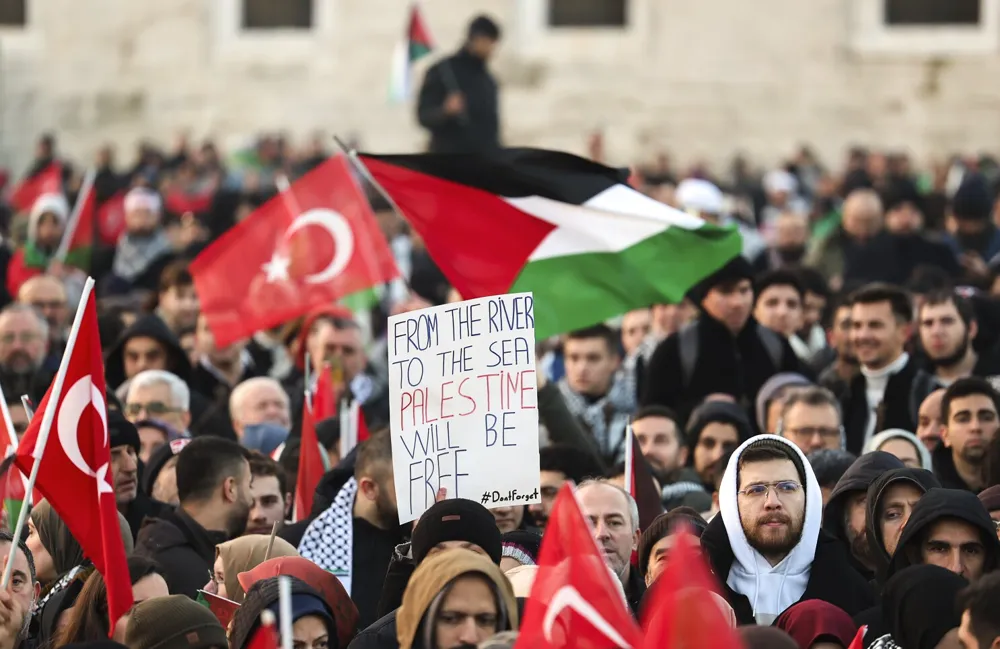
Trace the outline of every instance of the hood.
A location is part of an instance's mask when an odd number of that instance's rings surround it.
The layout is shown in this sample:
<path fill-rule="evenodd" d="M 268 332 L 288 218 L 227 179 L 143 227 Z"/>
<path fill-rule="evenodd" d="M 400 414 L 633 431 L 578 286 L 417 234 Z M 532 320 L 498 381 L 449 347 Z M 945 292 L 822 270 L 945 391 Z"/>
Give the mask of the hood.
<path fill-rule="evenodd" d="M 823 528 L 842 542 L 847 540 L 843 517 L 848 497 L 854 492 L 866 492 L 874 480 L 886 471 L 905 468 L 905 464 L 893 455 L 879 451 L 863 454 L 851 465 L 834 487 L 823 514 Z"/>
<path fill-rule="evenodd" d="M 417 568 L 411 577 L 396 617 L 397 638 L 400 649 L 434 645 L 416 640 L 418 632 L 422 633 L 427 625 L 423 624 L 425 617 L 434 615 L 441 604 L 448 589 L 457 578 L 465 574 L 474 573 L 483 577 L 491 583 L 499 605 L 502 609 L 498 624 L 498 631 L 518 629 L 517 603 L 512 587 L 497 565 L 485 557 L 463 549 L 456 549 L 437 554 L 426 559 Z"/>
<path fill-rule="evenodd" d="M 864 447 L 863 451 L 867 453 L 878 450 L 887 442 L 894 439 L 903 439 L 911 443 L 917 451 L 921 464 L 921 468 L 929 471 L 933 470 L 932 459 L 931 454 L 920 440 L 911 432 L 901 429 L 895 428 L 886 430 L 873 436 Z"/>
<path fill-rule="evenodd" d="M 889 487 L 900 482 L 909 482 L 925 493 L 931 489 L 941 487 L 935 476 L 929 470 L 904 468 L 891 470 L 878 477 L 870 486 L 867 492 L 866 513 L 866 535 L 872 560 L 875 565 L 876 578 L 879 583 L 884 583 L 891 557 L 885 548 L 883 539 L 881 535 L 881 526 L 876 522 L 880 520 L 883 508 L 883 500 Z"/>
<path fill-rule="evenodd" d="M 1000 540 L 997 536 L 995 525 L 983 505 L 973 493 L 965 490 L 955 489 L 934 488 L 929 490 L 914 508 L 901 534 L 899 543 L 890 563 L 887 575 L 888 579 L 908 566 L 920 564 L 919 544 L 922 540 L 924 532 L 940 519 L 957 519 L 967 522 L 980 530 L 986 554 L 986 573 L 996 568 L 1000 559 Z"/>
<path fill-rule="evenodd" d="M 27 235 L 27 241 L 33 245 L 36 241 L 37 237 L 38 225 L 42 215 L 48 213 L 54 215 L 60 224 L 65 227 L 70 212 L 70 208 L 66 198 L 60 193 L 41 194 L 33 204 L 29 216 Z"/>
<path fill-rule="evenodd" d="M 701 433 L 708 424 L 717 422 L 733 425 L 736 429 L 741 442 L 750 438 L 753 433 L 750 421 L 744 409 L 733 403 L 721 401 L 713 401 L 704 403 L 693 411 L 688 423 L 687 440 L 690 451 L 688 460 L 689 464 L 693 462 L 694 450 L 698 443 Z"/>
<path fill-rule="evenodd" d="M 756 395 L 755 407 L 758 430 L 765 432 L 772 432 L 767 430 L 767 414 L 768 404 L 790 387 L 807 387 L 813 385 L 811 381 L 801 374 L 790 372 L 783 372 L 773 376 L 764 383 Z"/>
<path fill-rule="evenodd" d="M 324 317 L 342 318 L 352 320 L 354 317 L 352 312 L 345 307 L 334 305 L 324 305 L 313 310 L 304 317 L 297 339 L 297 345 L 294 362 L 299 371 L 303 371 L 305 367 L 306 344 L 310 329 L 317 320 Z"/>
<path fill-rule="evenodd" d="M 760 435 L 742 443 L 731 456 L 722 480 L 719 492 L 720 512 L 735 559 L 727 576 L 718 575 L 735 591 L 747 597 L 759 624 L 769 624 L 777 615 L 800 599 L 805 591 L 820 532 L 823 506 L 821 489 L 805 455 L 792 443 L 776 435 Z M 805 477 L 805 510 L 802 532 L 798 543 L 778 565 L 772 567 L 762 555 L 750 545 L 741 522 L 737 501 L 737 476 L 739 460 L 748 447 L 765 441 L 786 447 L 790 453 L 798 457 Z"/>
<path fill-rule="evenodd" d="M 122 333 L 112 348 L 108 351 L 105 361 L 105 370 L 108 387 L 118 388 L 126 380 L 123 355 L 126 342 L 134 337 L 147 337 L 159 341 L 166 347 L 168 356 L 167 369 L 186 382 L 190 380 L 191 368 L 190 361 L 182 348 L 177 338 L 164 322 L 154 314 L 149 314 L 140 318 Z"/>

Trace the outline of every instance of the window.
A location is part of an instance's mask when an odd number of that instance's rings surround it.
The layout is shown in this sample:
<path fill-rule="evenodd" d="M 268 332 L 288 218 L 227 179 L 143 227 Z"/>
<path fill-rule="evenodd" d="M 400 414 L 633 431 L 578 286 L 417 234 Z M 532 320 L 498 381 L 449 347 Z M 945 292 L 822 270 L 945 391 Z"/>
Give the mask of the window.
<path fill-rule="evenodd" d="M 981 15 L 981 0 L 885 0 L 885 21 L 888 26 L 931 26 L 935 25 L 950 26 L 966 25 L 975 26 L 980 23 Z"/>
<path fill-rule="evenodd" d="M 548 0 L 548 24 L 552 27 L 625 27 L 627 23 L 626 0 Z"/>
<path fill-rule="evenodd" d="M 242 29 L 247 30 L 288 29 L 310 29 L 313 25 L 313 0 L 242 0 Z"/>
<path fill-rule="evenodd" d="M 27 0 L 0 0 L 0 27 L 24 27 L 27 23 L 27 11 L 26 6 Z"/>

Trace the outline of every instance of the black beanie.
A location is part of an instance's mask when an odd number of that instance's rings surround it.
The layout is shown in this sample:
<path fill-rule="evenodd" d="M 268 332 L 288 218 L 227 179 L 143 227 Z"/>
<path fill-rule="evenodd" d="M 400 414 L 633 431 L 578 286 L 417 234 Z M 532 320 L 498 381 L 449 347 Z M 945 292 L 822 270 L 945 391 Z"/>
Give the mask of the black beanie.
<path fill-rule="evenodd" d="M 137 455 L 140 451 L 140 438 L 136 427 L 122 415 L 119 411 L 113 410 L 107 412 L 108 419 L 109 447 L 113 448 L 126 445 L 131 446 L 135 451 Z"/>
<path fill-rule="evenodd" d="M 881 193 L 884 211 L 889 212 L 905 204 L 910 203 L 917 211 L 923 212 L 923 200 L 915 184 L 909 178 L 894 177 L 889 180 L 887 185 Z"/>
<path fill-rule="evenodd" d="M 651 552 L 655 544 L 675 531 L 683 524 L 687 525 L 690 533 L 699 539 L 707 527 L 707 523 L 697 511 L 690 507 L 682 506 L 673 509 L 669 512 L 658 515 L 642 533 L 638 546 L 638 565 L 641 575 L 645 577 Z"/>
<path fill-rule="evenodd" d="M 951 208 L 952 213 L 958 220 L 989 220 L 993 207 L 993 199 L 986 181 L 982 174 L 966 174 L 952 199 Z"/>
<path fill-rule="evenodd" d="M 700 305 L 711 289 L 721 284 L 734 282 L 745 279 L 753 281 L 754 275 L 753 267 L 747 259 L 741 255 L 737 255 L 722 267 L 703 279 L 688 290 L 687 296 L 695 305 Z"/>
<path fill-rule="evenodd" d="M 475 544 L 485 551 L 495 564 L 499 565 L 502 555 L 502 537 L 492 513 L 480 504 L 471 500 L 456 498 L 435 503 L 421 516 L 412 534 L 411 547 L 414 561 L 418 566 L 434 546 L 440 543 L 450 541 L 462 541 Z"/>
<path fill-rule="evenodd" d="M 722 423 L 731 425 L 736 429 L 740 443 L 750 438 L 753 434 L 753 429 L 746 411 L 736 404 L 725 401 L 709 401 L 696 408 L 692 413 L 688 422 L 686 439 L 692 455 L 702 432 L 709 423 Z"/>

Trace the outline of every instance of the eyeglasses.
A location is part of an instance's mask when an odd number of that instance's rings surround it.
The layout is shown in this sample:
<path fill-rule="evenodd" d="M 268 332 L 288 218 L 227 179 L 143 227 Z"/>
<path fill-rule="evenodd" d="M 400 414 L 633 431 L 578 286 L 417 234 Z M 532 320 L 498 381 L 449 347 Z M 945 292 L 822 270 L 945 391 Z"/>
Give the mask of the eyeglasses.
<path fill-rule="evenodd" d="M 144 411 L 150 415 L 156 416 L 178 411 L 176 409 L 162 402 L 156 401 L 152 401 L 147 403 L 129 403 L 125 405 L 125 412 L 126 416 L 136 417 Z"/>
<path fill-rule="evenodd" d="M 736 493 L 751 499 L 758 499 L 765 498 L 773 487 L 776 495 L 780 498 L 794 495 L 802 489 L 802 485 L 793 481 L 779 481 L 772 483 L 760 483 L 750 485 Z"/>
<path fill-rule="evenodd" d="M 823 427 L 802 427 L 786 429 L 784 432 L 792 435 L 800 439 L 809 439 L 818 435 L 825 439 L 840 439 L 842 432 L 842 427 L 833 428 Z"/>
<path fill-rule="evenodd" d="M 40 334 L 36 332 L 26 331 L 20 332 L 11 332 L 0 335 L 0 343 L 7 345 L 13 344 L 18 341 L 22 344 L 30 344 L 41 338 Z"/>

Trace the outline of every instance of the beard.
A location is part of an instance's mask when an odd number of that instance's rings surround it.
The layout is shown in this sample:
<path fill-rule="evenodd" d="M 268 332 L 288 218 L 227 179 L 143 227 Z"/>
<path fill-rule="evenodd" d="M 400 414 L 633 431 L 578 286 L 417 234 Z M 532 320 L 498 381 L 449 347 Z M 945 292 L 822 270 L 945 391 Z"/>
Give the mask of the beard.
<path fill-rule="evenodd" d="M 985 461 L 987 453 L 987 448 L 984 444 L 980 446 L 971 448 L 967 447 L 963 447 L 959 452 L 959 456 L 968 464 L 976 466 L 983 465 Z"/>
<path fill-rule="evenodd" d="M 751 546 L 764 556 L 769 557 L 788 554 L 798 543 L 801 536 L 803 521 L 793 522 L 790 516 L 784 513 L 764 514 L 757 520 L 752 528 L 744 531 Z M 764 525 L 770 522 L 779 522 L 785 525 L 783 532 L 779 535 L 770 531 Z"/>
<path fill-rule="evenodd" d="M 794 245 L 775 248 L 775 252 L 784 264 L 789 265 L 799 264 L 805 256 L 806 252 L 806 246 L 804 245 Z"/>
<path fill-rule="evenodd" d="M 848 530 L 849 543 L 852 555 L 865 566 L 871 565 L 871 553 L 869 545 L 867 541 L 867 531 L 864 531 L 859 534 L 853 534 Z"/>
<path fill-rule="evenodd" d="M 384 486 L 380 486 L 378 495 L 376 499 L 376 515 L 383 529 L 392 529 L 398 525 L 398 509 L 392 502 L 390 498 L 388 489 L 392 489 L 394 487 L 390 484 Z"/>
<path fill-rule="evenodd" d="M 248 523 L 251 506 L 241 503 L 233 509 L 226 526 L 229 538 L 233 539 L 243 535 L 246 531 Z"/>
<path fill-rule="evenodd" d="M 966 332 L 961 343 L 954 352 L 945 356 L 939 358 L 935 358 L 928 355 L 928 359 L 935 368 L 949 368 L 958 364 L 965 356 L 968 350 L 970 342 L 968 332 Z"/>

